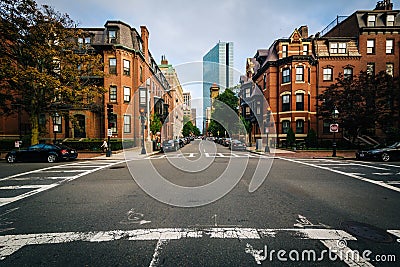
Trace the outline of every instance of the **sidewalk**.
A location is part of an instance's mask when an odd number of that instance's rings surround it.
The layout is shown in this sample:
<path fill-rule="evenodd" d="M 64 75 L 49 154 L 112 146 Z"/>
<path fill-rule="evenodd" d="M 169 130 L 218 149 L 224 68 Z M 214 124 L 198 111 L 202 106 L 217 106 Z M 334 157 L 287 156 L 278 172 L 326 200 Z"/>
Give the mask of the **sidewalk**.
<path fill-rule="evenodd" d="M 297 151 L 282 149 L 278 149 L 272 148 L 270 149 L 270 153 L 266 153 L 263 151 L 256 151 L 256 147 L 248 147 L 248 151 L 259 154 L 266 155 L 271 155 L 288 157 L 293 158 L 306 158 L 315 159 L 322 158 L 327 159 L 325 158 L 332 159 L 355 159 L 355 152 L 357 151 L 349 150 L 338 150 L 336 154 L 338 155 L 336 157 L 332 157 L 332 150 L 295 150 Z"/>
<path fill-rule="evenodd" d="M 86 152 L 80 152 L 78 155 L 78 160 L 95 160 L 99 159 L 104 160 L 118 160 L 133 159 L 137 158 L 138 159 L 144 158 L 148 156 L 154 155 L 160 152 L 160 151 L 149 152 L 146 154 L 141 154 L 141 147 L 133 147 L 135 148 L 127 149 L 123 150 L 113 151 L 110 157 L 106 157 L 106 153 Z"/>

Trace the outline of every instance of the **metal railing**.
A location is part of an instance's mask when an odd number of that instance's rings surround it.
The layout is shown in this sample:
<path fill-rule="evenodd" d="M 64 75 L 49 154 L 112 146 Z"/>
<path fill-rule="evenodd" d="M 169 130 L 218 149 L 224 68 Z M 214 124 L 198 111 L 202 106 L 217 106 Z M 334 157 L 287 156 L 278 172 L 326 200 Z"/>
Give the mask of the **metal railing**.
<path fill-rule="evenodd" d="M 323 36 L 326 34 L 335 27 L 349 17 L 347 16 L 337 16 L 333 21 L 320 32 L 320 35 Z"/>

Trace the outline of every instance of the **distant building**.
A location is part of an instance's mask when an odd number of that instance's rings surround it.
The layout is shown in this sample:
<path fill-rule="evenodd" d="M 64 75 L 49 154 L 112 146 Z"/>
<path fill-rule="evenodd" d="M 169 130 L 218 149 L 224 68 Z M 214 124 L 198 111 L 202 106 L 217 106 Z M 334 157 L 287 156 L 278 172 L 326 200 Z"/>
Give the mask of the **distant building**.
<path fill-rule="evenodd" d="M 203 116 L 206 117 L 206 111 L 207 107 L 210 107 L 210 88 L 215 82 L 220 88 L 222 94 L 226 88 L 233 87 L 234 85 L 233 69 L 234 63 L 234 49 L 233 42 L 218 42 L 203 58 Z"/>
<path fill-rule="evenodd" d="M 197 112 L 196 108 L 191 108 L 191 121 L 194 126 L 196 126 L 197 122 L 196 124 Z"/>
<path fill-rule="evenodd" d="M 183 112 L 184 116 L 188 116 L 192 121 L 191 112 L 191 93 L 189 92 L 184 92 L 183 95 Z"/>
<path fill-rule="evenodd" d="M 184 93 L 177 74 L 175 70 L 172 65 L 168 63 L 168 61 L 164 55 L 159 66 L 159 67 L 166 78 L 170 86 L 171 104 L 169 118 L 170 126 L 171 130 L 171 134 L 168 135 L 168 139 L 177 138 L 182 135 L 183 122 L 184 110 Z"/>

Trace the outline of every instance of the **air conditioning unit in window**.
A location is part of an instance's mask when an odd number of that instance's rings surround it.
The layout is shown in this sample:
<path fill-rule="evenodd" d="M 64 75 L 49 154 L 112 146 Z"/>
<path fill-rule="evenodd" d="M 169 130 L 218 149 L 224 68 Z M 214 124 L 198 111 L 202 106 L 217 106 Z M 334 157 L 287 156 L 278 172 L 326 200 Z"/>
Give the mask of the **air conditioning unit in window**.
<path fill-rule="evenodd" d="M 115 44 L 116 42 L 116 38 L 110 38 L 109 41 L 109 43 Z"/>

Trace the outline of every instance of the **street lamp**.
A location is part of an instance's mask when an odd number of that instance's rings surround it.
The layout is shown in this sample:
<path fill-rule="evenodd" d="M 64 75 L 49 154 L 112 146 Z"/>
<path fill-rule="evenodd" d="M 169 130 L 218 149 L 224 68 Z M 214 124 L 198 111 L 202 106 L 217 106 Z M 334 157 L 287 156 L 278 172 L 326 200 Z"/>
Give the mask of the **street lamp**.
<path fill-rule="evenodd" d="M 270 128 L 269 128 L 271 124 L 270 121 L 271 111 L 270 107 L 268 107 L 266 115 L 267 116 L 266 118 L 265 127 L 266 139 L 266 143 L 265 152 L 268 153 L 270 152 L 269 143 L 269 132 Z"/>
<path fill-rule="evenodd" d="M 144 129 L 146 117 L 145 116 L 145 110 L 144 108 L 140 108 L 140 115 L 141 125 L 142 139 L 141 144 L 142 148 L 141 150 L 141 154 L 146 154 L 145 144 L 145 140 Z"/>
<path fill-rule="evenodd" d="M 339 116 L 339 112 L 335 106 L 334 109 L 332 113 L 333 125 L 332 123 L 330 129 L 332 133 L 333 131 L 333 142 L 332 147 L 333 145 L 333 150 L 332 157 L 336 157 L 336 146 L 337 148 L 336 139 L 336 132 L 338 132 L 338 127 L 337 120 Z"/>
<path fill-rule="evenodd" d="M 60 125 L 59 121 L 61 118 L 61 117 L 58 113 L 54 113 L 52 117 L 53 123 L 54 140 L 54 142 L 52 143 L 56 144 L 57 140 L 56 135 L 58 131 L 59 133 L 59 129 Z"/>

